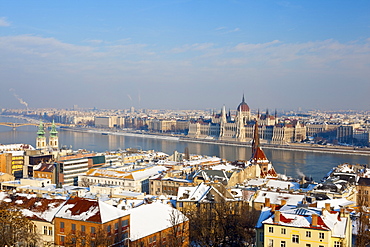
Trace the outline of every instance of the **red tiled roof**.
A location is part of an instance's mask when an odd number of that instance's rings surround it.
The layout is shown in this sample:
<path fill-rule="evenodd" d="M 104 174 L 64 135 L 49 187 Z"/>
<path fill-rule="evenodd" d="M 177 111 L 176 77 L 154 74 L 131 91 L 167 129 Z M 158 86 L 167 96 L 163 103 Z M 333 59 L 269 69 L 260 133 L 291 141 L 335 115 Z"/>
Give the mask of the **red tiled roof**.
<path fill-rule="evenodd" d="M 251 161 L 257 162 L 259 161 L 263 161 L 267 163 L 269 162 L 269 161 L 266 156 L 262 149 L 258 146 L 251 159 Z"/>

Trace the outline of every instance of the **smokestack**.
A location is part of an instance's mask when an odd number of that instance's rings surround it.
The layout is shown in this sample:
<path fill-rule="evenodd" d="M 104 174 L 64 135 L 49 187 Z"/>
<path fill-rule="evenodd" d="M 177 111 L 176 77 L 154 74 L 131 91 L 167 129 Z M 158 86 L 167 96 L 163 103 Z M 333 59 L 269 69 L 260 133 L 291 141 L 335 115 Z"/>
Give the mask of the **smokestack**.
<path fill-rule="evenodd" d="M 325 210 L 329 212 L 331 211 L 330 207 L 330 203 L 325 203 Z"/>
<path fill-rule="evenodd" d="M 286 205 L 287 201 L 285 199 L 281 199 L 281 204 L 280 202 L 281 206 L 282 206 Z"/>

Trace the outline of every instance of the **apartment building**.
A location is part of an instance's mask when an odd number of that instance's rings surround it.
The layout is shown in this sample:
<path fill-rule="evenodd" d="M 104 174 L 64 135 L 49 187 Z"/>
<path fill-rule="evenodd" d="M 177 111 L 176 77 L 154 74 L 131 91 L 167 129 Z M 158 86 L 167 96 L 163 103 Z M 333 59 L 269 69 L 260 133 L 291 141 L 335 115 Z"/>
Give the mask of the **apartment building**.
<path fill-rule="evenodd" d="M 265 207 L 261 212 L 256 228 L 256 246 L 259 247 L 265 246 L 272 247 L 276 246 L 283 247 L 297 246 L 314 247 L 352 247 L 352 224 L 349 216 L 344 209 L 337 211 L 332 210 L 328 202 L 323 209 L 311 207 L 307 205 L 296 206 L 282 205 L 271 205 L 271 207 Z"/>

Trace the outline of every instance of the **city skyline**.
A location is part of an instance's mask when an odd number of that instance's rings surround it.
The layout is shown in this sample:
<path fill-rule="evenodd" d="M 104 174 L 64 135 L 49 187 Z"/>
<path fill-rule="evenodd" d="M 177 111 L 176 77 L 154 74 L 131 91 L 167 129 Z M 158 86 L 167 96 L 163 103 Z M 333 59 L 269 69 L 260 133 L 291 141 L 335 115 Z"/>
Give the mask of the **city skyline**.
<path fill-rule="evenodd" d="M 61 2 L 21 1 L 11 2 L 0 0 L 0 78 L 1 82 L 0 99 L 0 108 L 21 108 L 27 106 L 31 108 L 71 108 L 74 104 L 84 108 L 98 107 L 110 109 L 129 108 L 190 109 L 221 108 L 223 104 L 232 109 L 238 105 L 244 92 L 247 104 L 254 109 L 310 109 L 333 110 L 343 109 L 368 110 L 370 105 L 368 94 L 370 90 L 370 35 L 370 3 L 363 1 L 324 1 L 273 1 L 202 1 L 123 1 L 115 2 L 85 1 L 79 2 L 65 1 Z"/>

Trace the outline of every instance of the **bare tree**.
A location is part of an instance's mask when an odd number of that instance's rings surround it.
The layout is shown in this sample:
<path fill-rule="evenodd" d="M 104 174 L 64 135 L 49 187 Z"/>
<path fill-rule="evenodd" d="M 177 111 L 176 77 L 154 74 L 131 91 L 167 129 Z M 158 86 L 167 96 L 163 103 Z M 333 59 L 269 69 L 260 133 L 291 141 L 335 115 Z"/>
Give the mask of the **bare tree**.
<path fill-rule="evenodd" d="M 370 245 L 369 220 L 369 214 L 367 209 L 368 203 L 368 195 L 366 194 L 364 189 L 360 189 L 357 194 L 357 201 L 358 209 L 356 223 L 357 221 L 357 231 L 356 242 L 356 246 L 368 246 Z"/>
<path fill-rule="evenodd" d="M 88 178 L 83 177 L 81 180 L 82 181 L 77 182 L 79 183 L 79 186 L 85 187 L 89 187 L 95 183 L 91 182 L 90 182 Z"/>
<path fill-rule="evenodd" d="M 252 209 L 246 204 L 242 202 L 226 202 L 213 203 L 202 203 L 193 211 L 186 213 L 190 221 L 190 241 L 196 245 L 203 246 L 248 246 L 254 244 L 255 234 L 254 228 L 258 219 L 259 214 Z"/>
<path fill-rule="evenodd" d="M 68 234 L 66 238 L 65 245 L 67 247 L 87 246 L 96 247 L 103 247 L 110 246 L 114 244 L 114 235 L 111 235 L 113 234 L 107 232 L 103 227 L 99 227 L 96 231 L 95 233 L 88 233 L 81 231 L 73 231 Z"/>
<path fill-rule="evenodd" d="M 170 233 L 167 235 L 168 239 L 166 246 L 173 247 L 178 247 L 186 245 L 188 241 L 187 241 L 189 237 L 188 232 L 188 219 L 183 213 L 178 210 L 174 209 L 171 210 L 169 221 L 171 225 Z"/>
<path fill-rule="evenodd" d="M 30 220 L 22 214 L 21 209 L 15 206 L 8 205 L 8 204 L 1 202 L 0 205 L 0 246 L 33 246 L 37 246 L 40 241 L 40 237 L 37 233 L 35 224 Z"/>

